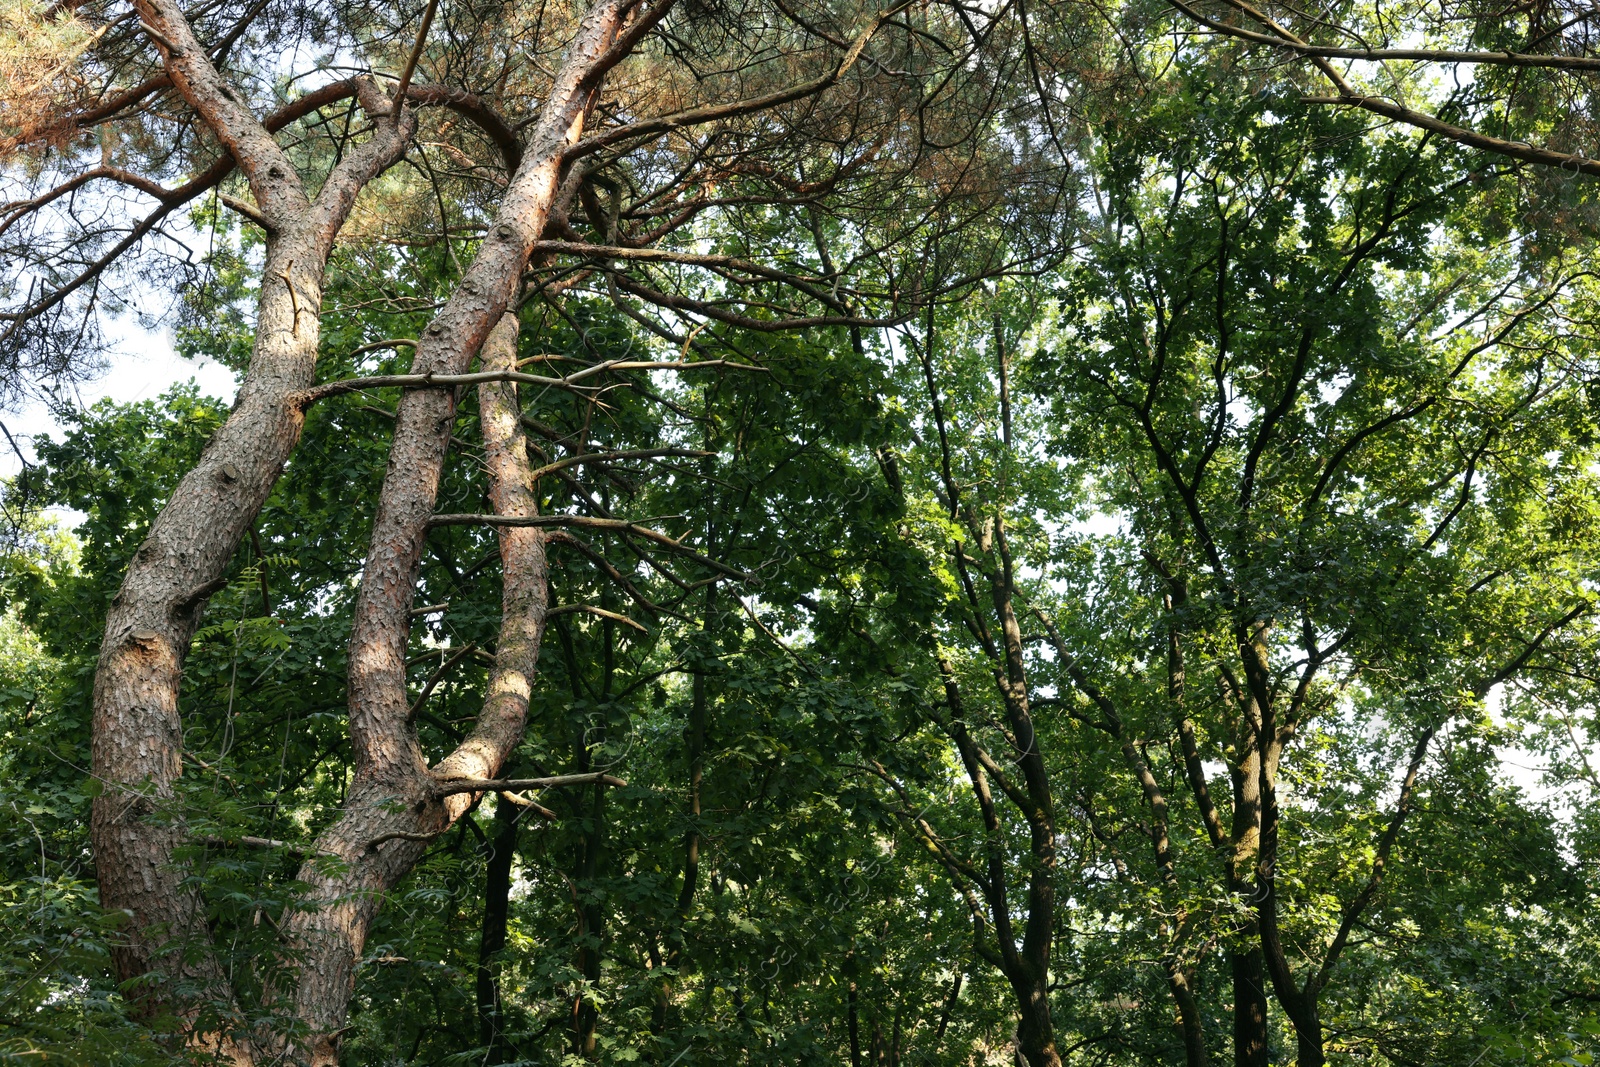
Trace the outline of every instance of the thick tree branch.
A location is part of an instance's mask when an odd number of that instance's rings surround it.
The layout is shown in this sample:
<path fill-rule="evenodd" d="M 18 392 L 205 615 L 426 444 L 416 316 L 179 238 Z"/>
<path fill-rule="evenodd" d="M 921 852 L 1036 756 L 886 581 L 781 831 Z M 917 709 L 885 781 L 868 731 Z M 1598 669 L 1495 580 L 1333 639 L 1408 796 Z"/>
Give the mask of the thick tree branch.
<path fill-rule="evenodd" d="M 177 0 L 134 0 L 134 7 L 147 30 L 163 46 L 165 67 L 175 87 L 198 113 L 244 172 L 264 217 L 274 227 L 286 226 L 303 216 L 310 203 L 296 171 L 267 128 L 240 99 L 240 94 L 220 73 L 198 41 Z"/>

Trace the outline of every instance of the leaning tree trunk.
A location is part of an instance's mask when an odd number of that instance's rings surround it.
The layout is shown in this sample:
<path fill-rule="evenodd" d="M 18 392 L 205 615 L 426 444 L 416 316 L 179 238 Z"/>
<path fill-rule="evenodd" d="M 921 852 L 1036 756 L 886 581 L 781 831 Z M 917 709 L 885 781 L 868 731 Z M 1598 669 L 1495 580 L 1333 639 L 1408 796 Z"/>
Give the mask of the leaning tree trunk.
<path fill-rule="evenodd" d="M 426 382 L 402 396 L 356 607 L 349 657 L 349 704 L 354 776 L 339 814 L 318 838 L 299 877 L 306 894 L 283 924 L 292 987 L 271 1005 L 294 1010 L 295 1035 L 244 1034 L 231 985 L 210 940 L 202 897 L 187 887 L 175 855 L 186 838 L 175 787 L 182 761 L 178 695 L 182 666 L 201 612 L 298 440 L 304 407 L 324 393 L 313 387 L 323 271 L 337 235 L 364 184 L 402 156 L 416 125 L 405 104 L 414 88 L 386 99 L 369 79 L 344 83 L 374 122 L 366 143 L 342 155 L 311 199 L 282 149 L 212 62 L 176 0 L 133 0 L 139 23 L 162 51 L 167 78 L 248 179 L 256 204 L 245 208 L 269 235 L 259 302 L 255 353 L 235 410 L 154 523 L 110 610 L 95 687 L 93 771 L 106 788 L 94 805 L 92 833 L 105 905 L 130 914 L 130 936 L 116 955 L 121 977 L 147 979 L 144 1011 L 173 1010 L 182 1036 L 233 1063 L 335 1064 L 367 930 L 385 895 L 419 860 L 428 843 L 470 808 L 519 739 L 544 622 L 544 544 L 534 525 L 500 533 L 506 577 L 505 622 L 485 707 L 471 736 L 443 761 L 429 768 L 409 723 L 404 662 L 410 607 L 455 413 L 455 392 Z M 413 369 L 421 376 L 461 373 L 499 324 L 490 365 L 515 366 L 515 320 L 501 324 L 536 243 L 543 235 L 604 77 L 672 7 L 673 0 L 592 0 L 542 105 L 525 151 L 497 118 L 489 134 L 515 164 L 496 216 L 464 278 L 417 344 Z M 637 123 L 591 138 L 586 151 L 673 128 L 758 112 L 822 92 L 839 81 L 897 7 L 873 18 L 830 73 L 778 92 Z M 482 394 L 498 510 L 512 516 L 535 512 L 513 390 L 493 387 Z M 432 100 L 471 113 L 470 95 L 446 90 Z"/>
<path fill-rule="evenodd" d="M 302 967 L 296 994 L 297 1015 L 310 1027 L 310 1049 L 285 1053 L 318 1067 L 336 1064 L 361 951 L 384 896 L 413 868 L 429 842 L 471 807 L 474 793 L 441 794 L 438 787 L 453 780 L 494 779 L 521 736 L 546 619 L 547 581 L 544 534 L 537 527 L 504 527 L 498 532 L 503 571 L 502 621 L 485 700 L 473 732 L 446 759 L 429 769 L 411 731 L 403 658 L 411 597 L 453 413 L 453 391 L 410 393 L 411 422 L 432 433 L 396 436 L 358 605 L 350 659 L 351 730 L 357 758 L 355 774 L 340 818 L 318 838 L 315 852 L 344 861 L 332 866 L 320 858 L 306 862 L 299 875 L 308 892 L 285 928 Z M 520 517 L 537 515 L 533 483 L 514 385 L 486 382 L 479 395 L 491 500 L 497 514 Z M 516 319 L 506 313 L 483 347 L 485 371 L 511 371 L 516 367 Z"/>
<path fill-rule="evenodd" d="M 415 127 L 409 115 L 387 125 L 334 169 L 314 201 L 308 199 L 286 157 L 250 113 L 231 99 L 177 6 L 168 0 L 139 3 L 139 16 L 170 43 L 166 64 L 176 84 L 214 128 L 233 132 L 220 137 L 245 172 L 269 230 L 252 358 L 234 409 L 155 520 L 109 607 L 94 686 L 91 767 L 103 790 L 93 803 L 91 830 L 102 906 L 130 915 L 127 935 L 112 951 L 119 980 L 141 980 L 136 1006 L 146 1017 L 172 1012 L 189 1031 L 205 1005 L 223 1011 L 217 1034 L 191 1037 L 227 1060 L 249 1062 L 248 1045 L 222 1033 L 234 997 L 209 940 L 202 899 L 185 882 L 174 852 L 186 839 L 174 792 L 183 759 L 178 697 L 181 669 L 206 598 L 218 588 L 241 539 L 259 511 L 301 434 L 303 415 L 298 395 L 314 381 L 323 272 L 335 235 L 363 186 L 400 156 Z M 369 82 L 360 95 L 369 111 L 379 98 Z"/>
<path fill-rule="evenodd" d="M 323 266 L 359 189 L 401 155 L 415 125 L 404 108 L 336 167 L 312 202 L 277 144 L 223 82 L 173 0 L 140 0 L 139 15 L 161 38 L 172 79 L 244 169 L 270 235 L 252 361 L 233 412 L 159 515 L 111 605 L 96 677 L 92 766 L 105 791 L 95 800 L 91 829 L 104 905 L 130 914 L 130 933 L 115 955 L 120 978 L 144 980 L 144 1012 L 174 1011 L 190 1040 L 237 1064 L 253 1063 L 258 1052 L 229 1020 L 235 997 L 209 940 L 202 898 L 186 886 L 174 853 L 186 838 L 174 796 L 183 754 L 178 695 L 182 666 L 202 610 L 300 437 L 306 392 L 314 384 Z M 351 649 L 351 732 L 358 766 L 344 811 L 313 849 L 345 860 L 337 875 L 324 863 L 303 870 L 311 898 L 286 926 L 300 974 L 294 1007 L 310 1034 L 310 1047 L 273 1049 L 273 1059 L 333 1065 L 361 946 L 382 894 L 416 863 L 428 838 L 448 827 L 472 802 L 470 795 L 436 796 L 440 780 L 492 776 L 519 735 L 543 617 L 543 542 L 534 528 L 500 534 L 508 562 L 507 608 L 519 596 L 522 634 L 506 632 L 484 714 L 472 736 L 438 768 L 428 769 L 408 729 L 403 657 L 410 599 L 454 408 L 453 392 L 431 388 L 404 396 L 362 586 Z M 507 307 L 555 197 L 565 152 L 577 139 L 633 0 L 600 0 L 582 22 L 481 253 L 417 348 L 418 371 L 462 371 Z M 365 85 L 362 106 L 380 116 L 390 108 Z M 516 409 L 513 395 L 486 398 L 485 408 Z M 178 999 L 178 987 L 201 990 Z"/>
<path fill-rule="evenodd" d="M 182 883 L 183 874 L 173 855 L 186 836 L 174 806 L 174 782 L 181 772 L 182 732 L 178 709 L 179 675 L 207 594 L 212 592 L 299 437 L 303 420 L 294 394 L 311 384 L 317 343 L 316 314 L 294 316 L 286 282 L 262 286 L 255 351 L 235 409 L 156 520 L 134 558 L 108 615 L 94 688 L 92 771 L 105 788 L 92 807 L 91 830 L 102 906 L 131 915 L 126 939 L 112 951 L 120 980 L 147 979 L 143 1011 L 193 1013 L 163 987 L 170 982 L 199 982 L 203 998 L 226 1003 L 232 1000 L 223 970 L 211 951 L 202 900 Z M 267 268 L 314 261 L 296 253 L 297 242 L 280 240 L 268 249 Z M 298 285 L 313 300 L 319 280 L 303 269 Z"/>

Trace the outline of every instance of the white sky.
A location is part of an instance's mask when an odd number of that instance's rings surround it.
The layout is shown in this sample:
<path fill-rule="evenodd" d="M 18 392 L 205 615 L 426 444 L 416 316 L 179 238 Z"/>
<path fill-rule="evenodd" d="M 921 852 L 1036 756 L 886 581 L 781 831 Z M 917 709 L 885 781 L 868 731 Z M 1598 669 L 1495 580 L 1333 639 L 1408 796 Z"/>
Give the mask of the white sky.
<path fill-rule="evenodd" d="M 111 348 L 108 371 L 96 380 L 83 384 L 73 392 L 83 407 L 107 397 L 125 403 L 154 398 L 173 385 L 195 379 L 202 393 L 231 402 L 236 388 L 233 373 L 214 361 L 197 362 L 181 358 L 174 350 L 170 330 L 163 326 L 152 332 L 142 328 L 134 318 L 103 319 L 102 326 Z M 17 412 L 0 412 L 0 420 L 32 459 L 31 438 L 44 433 L 58 439 L 62 436 L 60 427 L 43 406 L 34 403 Z M 0 477 L 14 476 L 20 468 L 20 461 L 7 443 L 0 439 Z"/>

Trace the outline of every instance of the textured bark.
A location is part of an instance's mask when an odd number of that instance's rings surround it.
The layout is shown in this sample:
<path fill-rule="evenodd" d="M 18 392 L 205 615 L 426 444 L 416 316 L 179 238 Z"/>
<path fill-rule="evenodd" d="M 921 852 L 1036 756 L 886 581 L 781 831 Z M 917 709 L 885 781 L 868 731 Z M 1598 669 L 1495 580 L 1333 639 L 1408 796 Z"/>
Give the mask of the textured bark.
<path fill-rule="evenodd" d="M 1179 1017 L 1179 1029 L 1185 1052 L 1186 1067 L 1206 1067 L 1209 1061 L 1201 1012 L 1194 993 L 1192 976 L 1175 956 L 1170 956 L 1164 961 L 1164 968 Z"/>
<path fill-rule="evenodd" d="M 1297 1063 L 1302 1067 L 1321 1067 L 1324 1063 L 1320 1017 L 1315 991 L 1301 990 L 1280 941 L 1277 912 L 1276 875 L 1280 821 L 1276 790 L 1277 771 L 1286 745 L 1292 736 L 1303 696 L 1316 665 L 1315 655 L 1302 674 L 1300 683 L 1282 713 L 1272 698 L 1266 623 L 1252 622 L 1241 629 L 1241 661 L 1251 696 L 1248 706 L 1258 709 L 1252 720 L 1260 753 L 1256 765 L 1259 824 L 1258 852 L 1253 873 L 1260 954 L 1275 996 L 1294 1028 L 1297 1044 Z"/>
<path fill-rule="evenodd" d="M 497 530 L 503 569 L 502 616 L 494 667 L 490 674 L 484 708 L 471 735 L 445 760 L 432 769 L 436 779 L 493 779 L 520 738 L 547 617 L 548 599 L 544 530 L 534 527 L 507 527 Z M 535 481 L 522 428 L 516 386 L 509 383 L 484 383 L 478 391 L 491 503 L 497 514 L 526 518 L 538 513 Z M 516 367 L 518 326 L 513 314 L 504 315 L 483 350 L 483 366 L 489 370 L 508 370 Z M 472 798 L 459 793 L 444 801 L 452 819 L 464 813 Z"/>
<path fill-rule="evenodd" d="M 1018 1029 L 1018 1046 L 1029 1067 L 1061 1067 L 1062 1062 L 1055 1044 L 1052 1018 L 1049 1010 L 1047 985 L 1044 980 L 1034 982 L 1021 999 L 1021 1011 Z"/>
<path fill-rule="evenodd" d="M 401 156 L 414 128 L 410 117 L 384 127 L 333 170 L 314 202 L 268 132 L 247 109 L 235 103 L 175 3 L 149 0 L 136 6 L 141 18 L 171 44 L 165 60 L 172 81 L 212 126 L 249 179 L 269 229 L 252 358 L 233 411 L 164 507 L 134 557 L 109 611 L 94 686 L 92 771 L 105 788 L 92 807 L 91 832 L 103 906 L 130 914 L 127 936 L 113 951 L 119 979 L 139 981 L 139 1009 L 147 1015 L 175 1012 L 191 1033 L 206 1005 L 225 1014 L 211 1017 L 191 1040 L 234 1062 L 250 1062 L 249 1041 L 226 1034 L 233 999 L 223 970 L 211 948 L 201 899 L 182 884 L 183 873 L 173 856 L 186 834 L 173 804 L 183 749 L 178 697 L 181 669 L 206 599 L 216 588 L 301 435 L 302 415 L 296 396 L 314 380 L 323 271 L 337 233 L 362 186 Z M 178 982 L 200 991 L 179 1001 L 172 990 Z M 375 90 L 367 85 L 363 102 L 371 104 Z"/>
<path fill-rule="evenodd" d="M 402 403 L 402 427 L 396 432 L 358 605 L 350 659 L 351 729 L 357 769 L 341 817 L 318 838 L 315 852 L 340 858 L 342 866 L 308 861 L 298 876 L 308 887 L 305 902 L 285 927 L 303 966 L 296 994 L 296 1013 L 310 1028 L 310 1047 L 288 1055 L 318 1067 L 335 1064 L 366 934 L 387 892 L 416 865 L 431 838 L 443 832 L 476 801 L 476 793 L 439 794 L 439 785 L 452 779 L 494 779 L 521 735 L 546 618 L 547 576 L 543 531 L 533 527 L 506 527 L 499 531 L 503 576 L 501 631 L 483 707 L 473 732 L 447 757 L 431 769 L 425 763 L 409 721 L 403 657 L 416 572 L 443 460 L 454 403 L 453 390 L 428 390 L 409 394 Z M 497 513 L 520 517 L 536 514 L 536 501 L 514 384 L 497 382 L 481 385 L 479 396 L 492 503 Z M 482 348 L 485 368 L 505 369 L 515 365 L 517 327 L 513 316 L 505 315 Z M 406 405 L 424 410 L 405 419 Z"/>
<path fill-rule="evenodd" d="M 499 534 L 505 575 L 503 630 L 484 708 L 471 737 L 431 769 L 409 725 L 404 661 L 411 601 L 455 412 L 455 389 L 429 385 L 403 393 L 358 598 L 350 647 L 350 729 L 355 767 L 342 810 L 307 853 L 320 858 L 299 871 L 307 896 L 284 920 L 285 960 L 297 979 L 274 1007 L 293 1010 L 305 1031 L 292 1039 L 229 1037 L 234 995 L 210 942 L 202 899 L 186 889 L 174 854 L 186 837 L 175 801 L 183 751 L 177 693 L 183 664 L 206 597 L 215 590 L 298 440 L 304 406 L 313 398 L 324 267 L 337 235 L 364 184 L 401 156 L 415 128 L 413 117 L 365 79 L 349 83 L 375 124 L 368 141 L 346 151 L 313 198 L 266 127 L 208 58 L 175 0 L 135 0 L 135 12 L 163 53 L 167 77 L 245 174 L 267 239 L 254 354 L 234 411 L 156 521 L 134 560 L 109 616 L 95 689 L 94 773 L 107 787 L 95 804 L 92 830 L 105 904 L 130 913 L 129 938 L 116 952 L 121 977 L 147 979 L 145 1011 L 177 1010 L 192 1040 L 237 1063 L 335 1064 L 367 931 L 387 892 L 413 868 L 429 844 L 479 799 L 473 791 L 448 792 L 442 783 L 494 779 L 520 736 L 546 614 L 544 539 L 538 525 L 502 527 Z M 418 341 L 412 371 L 419 375 L 461 374 L 481 347 L 486 367 L 515 368 L 515 322 L 503 318 L 551 214 L 570 161 L 596 143 L 575 150 L 605 75 L 671 7 L 671 1 L 597 0 L 580 23 L 525 146 L 491 114 L 477 114 L 513 170 L 497 215 L 463 281 Z M 496 513 L 524 520 L 537 517 L 512 386 L 501 381 L 481 391 Z M 853 66 L 886 12 L 851 45 L 833 73 L 783 92 L 662 120 L 667 127 L 756 111 L 824 90 Z M 429 100 L 474 116 L 475 100 L 446 90 Z M 179 981 L 201 992 L 181 1005 L 168 994 Z M 225 1012 L 222 1023 L 201 1021 L 205 1002 Z"/>

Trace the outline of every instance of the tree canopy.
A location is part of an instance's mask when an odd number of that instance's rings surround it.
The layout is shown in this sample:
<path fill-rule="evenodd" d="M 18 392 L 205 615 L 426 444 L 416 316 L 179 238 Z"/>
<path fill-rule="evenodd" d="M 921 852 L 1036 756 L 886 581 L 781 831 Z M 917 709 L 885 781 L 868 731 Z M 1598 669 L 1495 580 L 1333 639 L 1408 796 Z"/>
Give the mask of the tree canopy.
<path fill-rule="evenodd" d="M 61 429 L 14 449 L 0 532 L 0 1061 L 7 1063 L 878 1065 L 1588 1064 L 1600 1045 L 1600 629 L 1600 287 L 1595 276 L 1594 13 L 1583 5 L 1295 5 L 1143 0 L 1107 5 L 626 0 L 377 7 L 327 0 L 16 0 L 0 26 L 0 406 L 50 405 Z M 183 385 L 138 403 L 72 403 L 74 382 L 126 371 L 105 324 L 124 315 L 237 375 L 231 402 Z"/>

